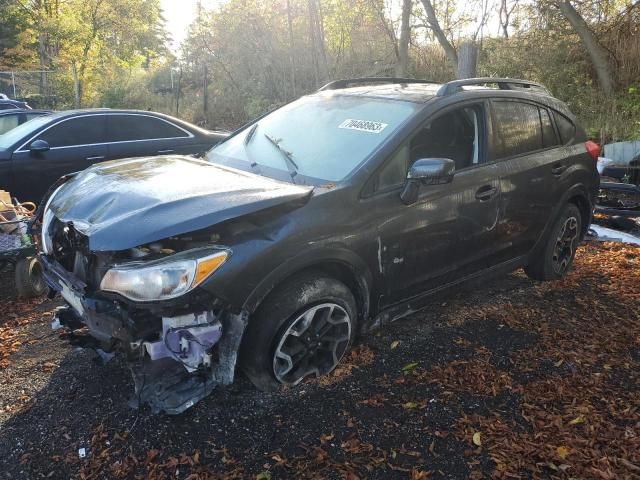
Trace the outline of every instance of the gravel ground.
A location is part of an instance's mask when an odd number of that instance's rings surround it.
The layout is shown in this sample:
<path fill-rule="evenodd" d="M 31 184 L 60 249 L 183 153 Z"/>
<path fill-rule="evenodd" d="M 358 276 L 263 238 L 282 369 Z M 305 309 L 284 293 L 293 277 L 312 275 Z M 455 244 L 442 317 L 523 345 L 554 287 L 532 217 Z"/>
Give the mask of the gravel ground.
<path fill-rule="evenodd" d="M 133 386 L 126 366 L 116 361 L 101 366 L 88 351 L 76 351 L 64 341 L 64 332 L 50 332 L 49 323 L 56 301 L 21 302 L 12 297 L 9 274 L 0 274 L 0 361 L 0 448 L 0 477 L 12 479 L 65 478 L 186 478 L 190 479 L 247 478 L 263 480 L 282 478 L 408 479 L 523 478 L 640 479 L 640 261 L 640 248 L 609 244 L 591 244 L 581 248 L 574 270 L 562 281 L 537 285 L 518 272 L 484 285 L 439 297 L 430 307 L 360 340 L 346 361 L 332 376 L 275 393 L 259 393 L 242 376 L 233 386 L 219 390 L 180 416 L 172 417 L 132 410 L 126 405 Z M 78 458 L 82 447 L 87 457 Z"/>

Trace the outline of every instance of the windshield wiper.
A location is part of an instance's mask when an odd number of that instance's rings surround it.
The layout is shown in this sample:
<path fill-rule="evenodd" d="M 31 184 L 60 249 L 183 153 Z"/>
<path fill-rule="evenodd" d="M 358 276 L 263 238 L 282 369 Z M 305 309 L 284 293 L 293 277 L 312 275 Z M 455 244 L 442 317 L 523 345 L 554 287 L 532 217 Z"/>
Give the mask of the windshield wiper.
<path fill-rule="evenodd" d="M 258 126 L 258 123 L 255 123 L 250 129 L 246 135 L 244 139 L 244 144 L 245 146 L 249 144 L 249 143 L 252 139 L 255 132 Z"/>
<path fill-rule="evenodd" d="M 296 183 L 295 178 L 298 173 L 298 166 L 294 160 L 292 152 L 286 150 L 280 143 L 282 139 L 277 140 L 268 134 L 266 133 L 263 135 L 268 139 L 271 144 L 275 146 L 282 155 L 285 160 L 287 166 L 288 172 L 291 177 L 294 184 Z"/>
<path fill-rule="evenodd" d="M 258 126 L 257 121 L 250 129 L 246 135 L 243 141 L 244 148 L 246 157 L 250 164 L 250 168 L 254 169 L 258 166 L 257 162 L 251 159 L 251 156 L 249 152 L 248 145 L 252 139 L 256 130 Z"/>

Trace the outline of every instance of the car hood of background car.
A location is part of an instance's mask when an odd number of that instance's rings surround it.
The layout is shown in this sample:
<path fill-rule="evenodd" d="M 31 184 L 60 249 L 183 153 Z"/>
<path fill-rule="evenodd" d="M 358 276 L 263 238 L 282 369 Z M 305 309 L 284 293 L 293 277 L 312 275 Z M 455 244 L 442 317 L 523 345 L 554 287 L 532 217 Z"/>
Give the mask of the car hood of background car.
<path fill-rule="evenodd" d="M 189 157 L 174 156 L 129 159 L 99 164 L 78 173 L 60 187 L 49 202 L 49 208 L 58 219 L 65 223 L 72 222 L 76 230 L 88 237 L 90 249 L 96 251 L 113 251 L 131 248 L 170 237 L 206 228 L 227 220 L 293 201 L 304 201 L 310 197 L 313 187 L 293 185 L 246 172 L 216 165 Z"/>

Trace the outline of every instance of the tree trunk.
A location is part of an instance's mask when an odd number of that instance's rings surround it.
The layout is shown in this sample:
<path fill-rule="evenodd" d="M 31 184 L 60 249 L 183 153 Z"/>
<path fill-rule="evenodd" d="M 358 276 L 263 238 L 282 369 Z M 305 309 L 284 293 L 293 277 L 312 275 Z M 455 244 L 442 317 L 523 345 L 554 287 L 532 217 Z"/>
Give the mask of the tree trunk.
<path fill-rule="evenodd" d="M 429 25 L 429 28 L 433 31 L 436 38 L 444 50 L 447 58 L 455 74 L 458 69 L 458 57 L 455 48 L 447 38 L 445 33 L 441 27 L 436 16 L 434 8 L 430 0 L 421 0 L 426 12 Z"/>
<path fill-rule="evenodd" d="M 564 0 L 557 3 L 558 7 L 576 32 L 580 38 L 586 49 L 595 68 L 600 86 L 605 95 L 609 97 L 613 96 L 615 87 L 609 57 L 607 52 L 598 41 L 595 35 L 591 30 L 586 22 L 571 4 L 568 0 Z"/>
<path fill-rule="evenodd" d="M 76 64 L 75 62 L 71 62 L 71 67 L 74 89 L 74 108 L 80 108 L 81 104 L 81 85 Z"/>
<path fill-rule="evenodd" d="M 469 78 L 473 78 L 477 76 L 477 69 L 478 47 L 477 43 L 471 40 L 466 40 L 460 44 L 458 50 L 458 66 L 456 74 L 456 78 L 460 79 Z"/>
<path fill-rule="evenodd" d="M 318 5 L 317 0 L 308 0 L 308 7 L 312 61 L 314 68 L 315 80 L 316 86 L 326 80 L 328 71 L 327 66 L 326 54 L 324 46 L 324 36 L 322 30 L 322 26 L 318 10 Z"/>
<path fill-rule="evenodd" d="M 205 60 L 203 67 L 203 116 L 205 124 L 203 126 L 208 127 L 209 120 L 208 113 L 208 86 L 209 82 L 208 75 L 208 66 Z"/>
<path fill-rule="evenodd" d="M 509 12 L 507 4 L 507 0 L 501 0 L 499 11 L 499 21 L 502 32 L 505 39 L 509 38 L 508 30 L 509 22 Z"/>
<path fill-rule="evenodd" d="M 287 18 L 288 25 L 289 45 L 289 51 L 290 73 L 291 90 L 292 92 L 291 98 L 295 98 L 296 94 L 296 76 L 294 58 L 293 52 L 294 40 L 292 21 L 292 16 L 291 9 L 290 0 L 286 0 Z"/>
<path fill-rule="evenodd" d="M 398 48 L 398 41 L 395 30 L 393 26 L 385 14 L 384 7 L 384 2 L 378 2 L 377 9 L 378 16 L 379 20 L 390 40 L 391 44 L 393 48 L 393 52 L 396 60 L 396 65 L 400 60 L 400 54 Z"/>
<path fill-rule="evenodd" d="M 38 53 L 40 70 L 39 89 L 39 94 L 43 96 L 48 94 L 48 85 L 46 73 L 43 72 L 48 69 L 48 63 L 47 48 L 48 48 L 46 36 L 44 33 L 38 33 Z"/>
<path fill-rule="evenodd" d="M 403 0 L 401 24 L 398 52 L 398 57 L 395 70 L 396 77 L 404 77 L 407 75 L 408 63 L 408 52 L 411 29 L 410 19 L 411 21 L 412 0 Z"/>

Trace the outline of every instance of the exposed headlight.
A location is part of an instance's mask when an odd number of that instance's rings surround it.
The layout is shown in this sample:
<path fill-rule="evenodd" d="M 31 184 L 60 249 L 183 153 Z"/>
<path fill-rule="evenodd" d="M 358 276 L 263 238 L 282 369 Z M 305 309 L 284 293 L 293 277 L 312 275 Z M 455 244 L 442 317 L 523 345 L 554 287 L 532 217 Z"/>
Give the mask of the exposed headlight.
<path fill-rule="evenodd" d="M 100 289 L 106 291 L 118 293 L 134 301 L 152 301 L 170 299 L 182 295 L 196 287 L 223 264 L 231 254 L 229 250 L 220 250 L 200 249 L 186 252 L 151 262 L 137 262 L 116 266 L 107 271 L 101 282 Z"/>

